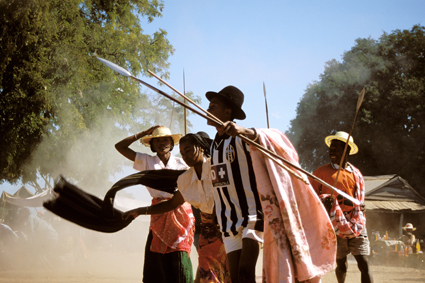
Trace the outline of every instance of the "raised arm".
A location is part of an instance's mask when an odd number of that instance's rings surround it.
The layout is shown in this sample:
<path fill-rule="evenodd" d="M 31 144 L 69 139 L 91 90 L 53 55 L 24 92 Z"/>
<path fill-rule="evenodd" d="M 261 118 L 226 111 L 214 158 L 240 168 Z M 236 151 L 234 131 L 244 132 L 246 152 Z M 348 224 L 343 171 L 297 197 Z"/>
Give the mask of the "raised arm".
<path fill-rule="evenodd" d="M 170 211 L 174 209 L 178 206 L 184 203 L 185 201 L 180 191 L 177 191 L 170 200 L 163 202 L 150 206 L 137 208 L 126 212 L 123 215 L 123 219 L 127 220 L 130 217 L 136 218 L 140 215 L 144 215 L 161 214 Z"/>
<path fill-rule="evenodd" d="M 134 162 L 137 153 L 128 147 L 134 142 L 143 137 L 147 135 L 151 135 L 154 129 L 155 129 L 161 126 L 159 125 L 152 127 L 145 131 L 140 132 L 134 135 L 128 137 L 122 140 L 115 144 L 115 147 L 117 150 L 119 152 L 128 159 Z"/>

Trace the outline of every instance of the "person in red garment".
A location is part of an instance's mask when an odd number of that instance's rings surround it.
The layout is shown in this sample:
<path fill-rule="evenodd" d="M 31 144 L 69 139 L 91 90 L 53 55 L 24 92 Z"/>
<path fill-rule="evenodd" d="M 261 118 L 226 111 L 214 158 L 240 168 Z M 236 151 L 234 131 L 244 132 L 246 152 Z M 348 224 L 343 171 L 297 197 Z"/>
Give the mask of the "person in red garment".
<path fill-rule="evenodd" d="M 212 191 L 203 183 L 209 181 L 210 170 L 210 152 L 211 140 L 207 134 L 203 132 L 199 132 L 195 134 L 190 133 L 180 139 L 180 152 L 183 159 L 190 168 L 190 169 L 178 177 L 177 182 L 178 189 L 170 200 L 154 205 L 147 207 L 142 207 L 129 211 L 124 214 L 125 219 L 131 216 L 135 218 L 141 215 L 150 214 L 152 215 L 164 213 L 174 209 L 186 201 L 196 208 L 200 210 L 200 235 L 198 251 L 198 268 L 195 282 L 204 283 L 231 283 L 226 253 L 215 218 L 214 209 L 214 200 Z"/>
<path fill-rule="evenodd" d="M 193 239 L 194 219 L 190 204 L 183 203 L 174 209 L 168 212 L 151 216 L 151 221 L 149 234 L 145 250 L 145 256 L 143 274 L 143 282 L 149 283 L 168 282 L 175 282 L 186 283 L 193 282 L 193 277 L 192 264 L 189 256 Z M 160 126 L 154 126 L 147 130 L 128 137 L 122 140 L 115 145 L 116 149 L 125 157 L 134 162 L 133 168 L 139 171 L 167 169 L 181 170 L 188 169 L 188 167 L 182 158 L 174 157 L 171 153 L 174 145 L 178 144 L 181 137 L 181 134 L 172 134 L 170 130 L 166 127 Z M 146 187 L 153 198 L 152 203 L 153 205 L 170 199 L 173 195 L 169 193 Z M 128 147 L 138 139 L 146 146 L 151 148 L 152 152 L 156 152 L 156 155 L 151 155 L 134 151 Z"/>
<path fill-rule="evenodd" d="M 366 219 L 364 213 L 364 205 L 365 189 L 363 177 L 360 171 L 350 163 L 348 161 L 348 156 L 358 152 L 358 148 L 354 141 L 353 137 L 350 137 L 345 156 L 343 156 L 344 149 L 348 136 L 346 132 L 339 131 L 334 135 L 327 136 L 324 141 L 329 147 L 329 155 L 331 163 L 321 166 L 314 171 L 313 174 L 333 186 L 337 177 L 339 165 L 343 159 L 341 169 L 337 180 L 336 187 L 344 192 L 360 201 L 362 205 L 357 205 L 340 195 L 335 195 L 331 189 L 311 179 L 309 180 L 316 192 L 325 204 L 331 202 L 330 211 L 330 216 L 337 236 L 336 273 L 337 281 L 341 283 L 345 282 L 347 267 L 347 255 L 351 253 L 356 259 L 361 275 L 361 282 L 366 283 L 373 282 L 373 278 L 369 266 L 367 259 L 370 253 L 370 245 L 366 229 Z"/>

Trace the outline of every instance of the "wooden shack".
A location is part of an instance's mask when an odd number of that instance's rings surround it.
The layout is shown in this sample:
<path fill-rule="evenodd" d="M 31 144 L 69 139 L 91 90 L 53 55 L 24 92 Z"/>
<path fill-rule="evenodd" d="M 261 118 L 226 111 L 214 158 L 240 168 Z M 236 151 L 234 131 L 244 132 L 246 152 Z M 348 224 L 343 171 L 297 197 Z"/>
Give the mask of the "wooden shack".
<path fill-rule="evenodd" d="M 365 186 L 365 200 L 366 208 L 367 228 L 369 236 L 372 237 L 374 232 L 378 232 L 382 237 L 387 231 L 390 238 L 399 238 L 402 234 L 404 226 L 408 223 L 412 223 L 417 229 L 414 233 L 418 239 L 425 239 L 425 198 L 418 193 L 406 180 L 397 175 L 383 175 L 379 176 L 364 176 Z"/>

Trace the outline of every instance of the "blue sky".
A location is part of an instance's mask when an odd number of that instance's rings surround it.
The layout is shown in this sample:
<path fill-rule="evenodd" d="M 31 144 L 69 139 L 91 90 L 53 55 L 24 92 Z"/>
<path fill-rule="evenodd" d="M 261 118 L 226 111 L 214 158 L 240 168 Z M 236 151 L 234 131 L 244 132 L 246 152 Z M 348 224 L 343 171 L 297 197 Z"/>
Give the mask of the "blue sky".
<path fill-rule="evenodd" d="M 237 0 L 217 1 L 171 0 L 165 2 L 163 17 L 155 19 L 150 25 L 142 19 L 142 25 L 148 34 L 161 28 L 168 32 L 168 38 L 175 49 L 175 54 L 168 59 L 171 64 L 169 83 L 183 92 L 183 68 L 185 73 L 187 91 L 192 91 L 203 98 L 201 105 L 205 109 L 209 106 L 204 94 L 208 91 L 218 91 L 228 85 L 233 85 L 241 89 L 246 96 L 243 108 L 247 115 L 247 120 L 237 122 L 246 127 L 267 127 L 262 82 L 266 83 L 270 125 L 284 132 L 288 129 L 290 120 L 294 118 L 297 105 L 309 84 L 319 79 L 326 62 L 333 59 L 340 60 L 344 52 L 350 50 L 357 38 L 369 38 L 377 39 L 385 32 L 390 33 L 396 29 L 411 29 L 414 24 L 425 25 L 425 1 L 276 1 L 243 1 Z M 205 119 L 195 116 L 190 116 L 191 121 L 194 125 L 192 131 L 205 131 L 213 137 L 216 129 L 206 125 Z M 0 189 L 9 192 L 15 192 L 17 187 L 3 184 Z M 142 78 L 156 87 L 157 80 L 153 78 Z M 161 86 L 162 90 L 171 93 L 167 87 Z M 129 168 L 128 174 L 135 172 Z"/>
<path fill-rule="evenodd" d="M 425 25 L 425 1 L 225 1 L 189 1 L 165 1 L 165 7 L 162 18 L 158 19 L 147 29 L 160 27 L 168 31 L 168 38 L 175 49 L 175 53 L 170 59 L 170 84 L 182 91 L 182 71 L 185 70 L 186 88 L 203 98 L 202 106 L 207 109 L 208 103 L 204 95 L 206 91 L 218 91 L 228 85 L 233 85 L 241 89 L 246 96 L 243 108 L 247 115 L 247 120 L 237 122 L 246 127 L 267 127 L 263 91 L 263 81 L 266 86 L 270 123 L 271 127 L 284 131 L 288 129 L 290 120 L 295 117 L 296 108 L 308 84 L 318 80 L 326 62 L 333 59 L 340 60 L 344 52 L 350 50 L 356 39 L 369 37 L 377 39 L 385 32 L 389 33 L 396 29 L 411 29 L 414 24 Z M 204 118 L 192 116 L 191 120 L 194 124 L 193 131 L 205 130 L 211 135 L 215 134 L 214 128 L 206 126 Z M 151 83 L 156 84 L 155 79 L 148 79 Z M 161 88 L 168 91 L 166 87 Z"/>

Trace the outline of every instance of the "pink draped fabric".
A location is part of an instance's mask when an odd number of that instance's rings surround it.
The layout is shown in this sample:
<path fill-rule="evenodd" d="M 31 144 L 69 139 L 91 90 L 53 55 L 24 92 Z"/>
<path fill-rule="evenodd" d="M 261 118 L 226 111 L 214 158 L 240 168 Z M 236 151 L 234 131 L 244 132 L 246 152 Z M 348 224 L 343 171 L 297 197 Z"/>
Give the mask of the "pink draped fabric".
<path fill-rule="evenodd" d="M 296 178 L 274 162 L 251 147 L 251 154 L 258 188 L 265 217 L 263 261 L 263 282 L 271 283 L 278 282 L 320 282 L 320 277 L 335 268 L 336 244 L 336 238 L 331 221 L 324 207 L 311 186 Z M 279 131 L 274 129 L 260 129 L 258 133 L 261 144 L 291 162 L 298 165 L 298 154 L 287 137 Z"/>

